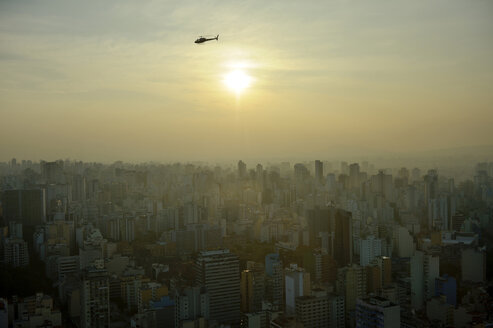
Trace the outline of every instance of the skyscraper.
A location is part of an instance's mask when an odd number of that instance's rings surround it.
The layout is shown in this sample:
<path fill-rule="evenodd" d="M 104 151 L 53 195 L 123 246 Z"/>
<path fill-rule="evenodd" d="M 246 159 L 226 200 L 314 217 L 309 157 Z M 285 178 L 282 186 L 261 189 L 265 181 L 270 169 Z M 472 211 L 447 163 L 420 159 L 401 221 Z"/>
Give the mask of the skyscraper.
<path fill-rule="evenodd" d="M 232 324 L 234 325 L 240 323 L 240 283 L 239 260 L 237 256 L 229 252 L 226 248 L 225 250 L 207 251 L 200 252 L 196 260 L 195 266 L 197 285 L 205 286 L 210 298 L 210 320 L 216 320 L 221 323 Z"/>
<path fill-rule="evenodd" d="M 297 297 L 302 296 L 309 296 L 311 291 L 310 284 L 310 274 L 303 269 L 304 268 L 300 268 L 295 264 L 291 264 L 290 268 L 285 269 L 285 297 L 286 313 L 291 315 L 295 314 L 296 308 L 295 301 Z"/>
<path fill-rule="evenodd" d="M 350 187 L 353 191 L 354 190 L 360 189 L 359 188 L 360 168 L 358 163 L 354 163 L 349 166 L 349 179 L 350 179 L 349 183 Z"/>
<path fill-rule="evenodd" d="M 427 174 L 427 175 L 424 176 L 424 185 L 425 201 L 425 205 L 427 206 L 431 199 L 435 199 L 437 197 L 438 193 L 438 172 L 435 170 L 429 170 Z"/>
<path fill-rule="evenodd" d="M 352 217 L 351 213 L 340 209 L 333 209 L 334 225 L 334 238 L 333 257 L 337 262 L 339 266 L 345 266 L 352 263 L 353 250 L 352 229 Z"/>
<path fill-rule="evenodd" d="M 294 165 L 294 174 L 296 179 L 300 181 L 301 181 L 308 177 L 309 176 L 309 172 L 305 165 L 301 163 L 298 163 Z"/>
<path fill-rule="evenodd" d="M 330 294 L 328 297 L 328 313 L 329 317 L 328 328 L 345 328 L 345 300 L 344 296 L 339 295 L 335 294 Z"/>
<path fill-rule="evenodd" d="M 102 262 L 95 267 L 91 267 L 84 271 L 82 276 L 80 293 L 81 319 L 81 325 L 83 328 L 96 327 L 110 327 L 110 312 L 109 289 L 109 279 L 108 272 L 103 267 Z"/>
<path fill-rule="evenodd" d="M 353 249 L 352 232 L 352 216 L 350 212 L 330 206 L 322 208 L 316 207 L 307 211 L 307 219 L 309 235 L 309 242 L 311 247 L 321 246 L 321 242 L 319 238 L 320 233 L 329 233 L 328 248 L 328 252 L 336 261 L 339 266 L 344 266 L 352 262 Z"/>
<path fill-rule="evenodd" d="M 381 284 L 382 286 L 386 286 L 392 283 L 392 265 L 391 260 L 389 257 L 383 256 L 379 256 L 376 258 L 376 262 L 380 269 L 381 277 Z"/>
<path fill-rule="evenodd" d="M 81 202 L 85 201 L 86 197 L 86 179 L 84 176 L 77 174 L 79 175 L 74 175 L 72 181 L 72 200 Z"/>
<path fill-rule="evenodd" d="M 181 322 L 184 320 L 193 321 L 202 318 L 209 320 L 209 295 L 204 287 L 198 286 L 191 287 L 189 286 L 177 286 L 174 290 L 175 293 L 174 298 L 176 302 L 175 313 L 175 327 L 181 327 Z"/>
<path fill-rule="evenodd" d="M 369 264 L 378 256 L 381 256 L 382 244 L 381 240 L 377 239 L 373 236 L 370 236 L 365 239 L 361 240 L 360 245 L 360 265 L 365 266 Z"/>
<path fill-rule="evenodd" d="M 315 163 L 315 177 L 318 182 L 322 182 L 324 178 L 323 166 L 323 162 L 319 160 L 316 160 Z"/>
<path fill-rule="evenodd" d="M 247 171 L 246 164 L 242 161 L 240 160 L 238 163 L 238 177 L 240 178 L 244 178 L 246 175 L 246 169 Z"/>
<path fill-rule="evenodd" d="M 241 311 L 244 313 L 257 312 L 262 310 L 262 302 L 265 288 L 263 272 L 255 268 L 250 270 L 243 270 L 241 274 Z"/>
<path fill-rule="evenodd" d="M 439 277 L 439 257 L 427 254 L 421 251 L 416 251 L 414 255 L 411 259 L 410 267 L 411 271 L 411 303 L 414 308 L 418 309 L 422 308 L 425 300 L 434 296 L 435 290 L 435 279 Z"/>
<path fill-rule="evenodd" d="M 350 317 L 352 312 L 355 310 L 356 300 L 365 296 L 366 294 L 366 272 L 365 268 L 355 264 L 338 269 L 337 287 L 337 291 L 340 295 L 344 295 L 345 300 L 346 320 Z"/>
<path fill-rule="evenodd" d="M 309 236 L 309 243 L 311 247 L 316 247 L 321 245 L 319 238 L 319 232 L 330 232 L 330 212 L 328 208 L 314 207 L 316 208 L 311 209 L 307 211 L 307 217 Z"/>
<path fill-rule="evenodd" d="M 271 301 L 275 308 L 280 309 L 284 303 L 283 300 L 284 278 L 283 273 L 283 265 L 278 253 L 272 253 L 266 255 L 265 260 L 266 282 L 266 294 L 268 300 Z"/>
<path fill-rule="evenodd" d="M 300 296 L 296 298 L 296 316 L 298 320 L 302 323 L 305 328 L 328 327 L 329 321 L 329 300 L 326 291 L 320 290 L 314 290 L 313 295 L 307 296 Z"/>
<path fill-rule="evenodd" d="M 3 215 L 6 220 L 9 221 L 15 220 L 20 222 L 25 225 L 32 225 L 43 224 L 46 220 L 46 198 L 44 189 L 23 189 L 21 190 L 6 190 L 3 194 L 3 198 L 2 202 L 3 208 Z"/>

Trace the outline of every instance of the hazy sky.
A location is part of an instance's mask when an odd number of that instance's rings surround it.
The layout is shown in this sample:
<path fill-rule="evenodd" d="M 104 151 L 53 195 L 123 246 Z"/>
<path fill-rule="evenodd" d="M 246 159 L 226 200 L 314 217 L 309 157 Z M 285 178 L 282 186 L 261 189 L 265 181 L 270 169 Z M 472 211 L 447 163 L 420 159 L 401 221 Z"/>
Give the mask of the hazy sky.
<path fill-rule="evenodd" d="M 198 160 L 303 156 L 324 158 L 329 154 L 411 151 L 493 144 L 493 1 L 238 1 L 28 1 L 0 0 L 0 160 L 72 158 L 82 160 Z M 224 76 L 236 68 L 253 78 L 252 85 L 238 96 L 223 84 Z M 219 40 L 199 45 L 193 44 L 196 37 L 220 34 Z"/>

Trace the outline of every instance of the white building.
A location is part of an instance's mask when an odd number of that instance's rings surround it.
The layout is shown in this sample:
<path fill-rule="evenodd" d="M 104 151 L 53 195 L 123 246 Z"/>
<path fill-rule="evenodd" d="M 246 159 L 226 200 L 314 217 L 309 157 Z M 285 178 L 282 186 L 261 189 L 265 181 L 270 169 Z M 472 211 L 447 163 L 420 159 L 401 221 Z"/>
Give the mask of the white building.
<path fill-rule="evenodd" d="M 285 297 L 286 313 L 291 315 L 295 314 L 296 308 L 296 297 L 305 296 L 310 296 L 310 274 L 303 269 L 304 268 L 300 268 L 295 264 L 291 264 L 290 267 L 285 269 Z"/>
<path fill-rule="evenodd" d="M 422 308 L 425 300 L 434 296 L 435 284 L 435 279 L 439 277 L 439 257 L 427 254 L 421 251 L 416 251 L 414 256 L 411 259 L 410 265 L 411 277 L 411 305 L 416 309 Z"/>
<path fill-rule="evenodd" d="M 361 240 L 360 245 L 360 266 L 367 266 L 371 262 L 377 257 L 382 255 L 382 240 L 377 239 L 373 236 L 369 236 L 367 239 Z"/>

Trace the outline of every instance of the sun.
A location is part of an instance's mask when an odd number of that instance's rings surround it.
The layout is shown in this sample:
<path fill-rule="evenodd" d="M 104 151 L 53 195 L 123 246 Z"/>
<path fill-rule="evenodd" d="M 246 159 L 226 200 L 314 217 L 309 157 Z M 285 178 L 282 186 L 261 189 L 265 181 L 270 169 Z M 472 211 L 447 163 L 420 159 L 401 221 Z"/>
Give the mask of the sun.
<path fill-rule="evenodd" d="M 241 94 L 244 90 L 250 86 L 252 81 L 252 78 L 242 70 L 238 69 L 237 69 L 230 72 L 224 76 L 223 82 L 229 89 L 233 91 L 237 94 Z"/>

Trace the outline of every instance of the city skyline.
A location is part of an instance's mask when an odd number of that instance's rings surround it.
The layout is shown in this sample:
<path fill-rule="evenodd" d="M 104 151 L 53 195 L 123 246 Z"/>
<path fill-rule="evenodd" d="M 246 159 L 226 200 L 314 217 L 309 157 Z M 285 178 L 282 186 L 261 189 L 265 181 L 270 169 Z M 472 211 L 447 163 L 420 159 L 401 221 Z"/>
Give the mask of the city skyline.
<path fill-rule="evenodd" d="M 375 154 L 410 154 L 423 151 L 491 145 L 493 114 L 489 107 L 492 99 L 493 46 L 489 41 L 493 27 L 490 18 L 493 8 L 490 2 L 435 1 L 431 3 L 341 2 L 282 3 L 238 2 L 149 2 L 136 4 L 128 1 L 108 2 L 5 2 L 0 2 L 0 117 L 0 152 L 6 161 L 13 157 L 37 159 L 69 158 L 110 162 L 117 160 L 132 161 L 220 160 L 238 158 L 322 157 L 324 153 L 339 157 Z M 236 70 L 251 78 L 250 86 L 241 92 L 229 89 L 224 80 Z M 202 34 L 220 34 L 219 40 L 200 45 L 193 43 Z"/>
<path fill-rule="evenodd" d="M 289 328 L 301 324 L 307 328 L 329 327 L 338 328 L 391 327 L 428 327 L 441 326 L 468 327 L 491 324 L 490 310 L 492 306 L 493 161 L 462 164 L 456 162 L 444 169 L 418 165 L 383 167 L 372 161 L 353 162 L 321 160 L 255 164 L 240 160 L 234 166 L 199 163 L 103 163 L 62 160 L 49 162 L 12 159 L 9 163 L 0 162 L 0 282 L 0 326 L 106 327 L 110 326 L 173 327 Z"/>

